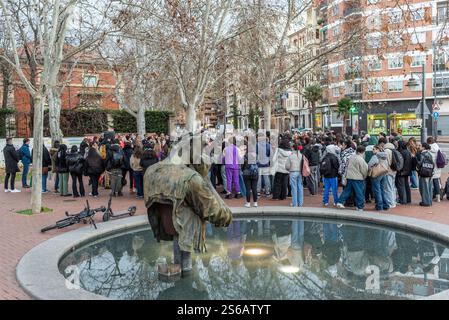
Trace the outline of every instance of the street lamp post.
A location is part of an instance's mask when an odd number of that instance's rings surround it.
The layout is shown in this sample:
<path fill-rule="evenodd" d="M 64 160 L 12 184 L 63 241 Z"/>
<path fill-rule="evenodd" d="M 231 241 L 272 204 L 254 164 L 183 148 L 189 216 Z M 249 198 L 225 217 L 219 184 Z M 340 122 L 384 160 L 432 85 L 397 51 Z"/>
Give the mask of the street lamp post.
<path fill-rule="evenodd" d="M 421 143 L 426 142 L 427 138 L 427 134 L 425 114 L 426 101 L 425 96 L 425 63 L 423 63 L 422 66 L 421 85 L 422 89 L 421 110 L 420 110 L 422 122 L 421 129 Z M 419 85 L 416 79 L 412 77 L 409 81 L 408 80 L 407 86 L 412 87 L 416 87 Z"/>

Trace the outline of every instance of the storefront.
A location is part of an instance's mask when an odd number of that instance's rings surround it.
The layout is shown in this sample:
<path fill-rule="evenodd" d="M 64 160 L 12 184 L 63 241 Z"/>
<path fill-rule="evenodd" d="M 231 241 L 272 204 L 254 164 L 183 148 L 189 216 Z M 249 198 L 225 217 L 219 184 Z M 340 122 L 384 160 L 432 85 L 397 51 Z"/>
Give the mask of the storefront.
<path fill-rule="evenodd" d="M 371 135 L 377 135 L 381 132 L 389 134 L 396 132 L 404 136 L 420 136 L 422 121 L 420 117 L 415 111 L 420 101 L 414 100 L 409 101 L 395 101 L 379 103 L 378 102 L 370 103 L 370 106 L 363 105 L 361 111 L 359 108 L 359 117 L 361 121 L 361 130 L 366 130 Z M 432 122 L 431 116 L 429 116 L 426 124 L 429 136 L 431 134 Z M 429 99 L 426 101 L 429 111 L 431 110 L 433 101 Z"/>

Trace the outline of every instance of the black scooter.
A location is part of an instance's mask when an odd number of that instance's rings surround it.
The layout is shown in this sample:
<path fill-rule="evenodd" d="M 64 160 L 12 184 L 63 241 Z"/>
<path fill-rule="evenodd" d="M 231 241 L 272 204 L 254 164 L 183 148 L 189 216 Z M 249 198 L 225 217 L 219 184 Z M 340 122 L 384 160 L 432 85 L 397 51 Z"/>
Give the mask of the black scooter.
<path fill-rule="evenodd" d="M 105 212 L 104 212 L 102 220 L 105 222 L 110 220 L 111 219 L 118 219 L 127 216 L 133 216 L 136 212 L 136 206 L 134 205 L 130 206 L 127 210 L 122 212 L 114 213 L 111 207 L 112 199 L 112 192 L 109 197 L 108 204 Z"/>

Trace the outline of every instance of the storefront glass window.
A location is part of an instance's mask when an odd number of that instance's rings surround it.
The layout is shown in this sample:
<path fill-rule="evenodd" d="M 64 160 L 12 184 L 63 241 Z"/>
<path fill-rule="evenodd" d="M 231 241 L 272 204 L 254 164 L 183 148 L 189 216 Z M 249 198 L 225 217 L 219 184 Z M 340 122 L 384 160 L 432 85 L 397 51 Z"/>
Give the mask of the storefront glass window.
<path fill-rule="evenodd" d="M 387 132 L 387 114 L 368 114 L 367 121 L 367 128 L 368 134 L 373 135 L 377 135 L 381 132 Z"/>
<path fill-rule="evenodd" d="M 419 136 L 421 131 L 421 123 L 422 123 L 421 119 L 418 119 L 415 113 L 407 113 L 403 114 L 390 114 L 390 127 L 392 131 L 395 131 L 402 135 L 407 136 Z"/>
<path fill-rule="evenodd" d="M 317 113 L 316 115 L 315 113 L 315 126 L 318 128 L 322 128 L 322 119 L 321 114 Z"/>

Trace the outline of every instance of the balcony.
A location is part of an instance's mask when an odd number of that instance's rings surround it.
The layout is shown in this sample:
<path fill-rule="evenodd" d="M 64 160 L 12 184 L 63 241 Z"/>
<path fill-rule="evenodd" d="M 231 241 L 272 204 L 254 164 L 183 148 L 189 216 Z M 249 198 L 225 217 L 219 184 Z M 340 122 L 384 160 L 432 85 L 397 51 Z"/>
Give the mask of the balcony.
<path fill-rule="evenodd" d="M 344 76 L 345 80 L 349 80 L 354 79 L 361 78 L 362 76 L 360 71 L 352 71 L 350 72 L 346 72 Z"/>
<path fill-rule="evenodd" d="M 362 92 L 352 92 L 354 93 L 349 93 L 345 95 L 347 97 L 352 99 L 353 100 L 361 100 L 362 98 Z"/>

